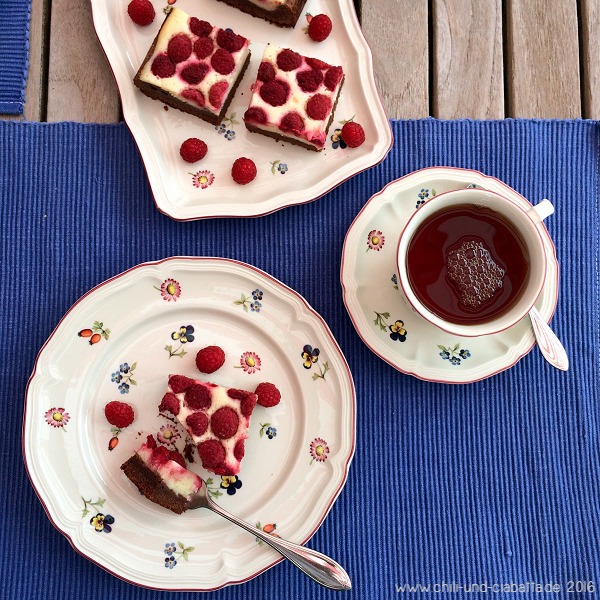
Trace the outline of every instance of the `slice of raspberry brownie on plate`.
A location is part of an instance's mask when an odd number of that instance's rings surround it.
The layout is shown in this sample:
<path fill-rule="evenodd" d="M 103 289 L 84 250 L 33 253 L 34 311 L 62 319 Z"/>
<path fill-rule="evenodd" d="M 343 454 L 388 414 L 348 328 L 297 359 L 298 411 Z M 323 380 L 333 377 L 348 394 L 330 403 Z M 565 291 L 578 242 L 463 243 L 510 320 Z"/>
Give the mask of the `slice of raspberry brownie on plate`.
<path fill-rule="evenodd" d="M 294 27 L 303 10 L 306 0 L 220 0 L 227 4 L 255 17 L 261 18 L 273 24 L 283 27 Z"/>
<path fill-rule="evenodd" d="M 341 66 L 333 66 L 318 59 L 303 56 L 290 49 L 283 49 L 269 44 L 265 50 L 259 67 L 256 81 L 253 85 L 249 106 L 244 115 L 244 122 L 248 130 L 317 151 L 324 149 L 328 131 L 344 80 L 344 72 Z"/>
<path fill-rule="evenodd" d="M 215 384 L 193 379 L 180 375 L 170 375 L 168 389 L 161 402 L 159 409 L 162 413 L 169 412 L 175 416 L 186 429 L 190 437 L 196 445 L 204 468 L 219 475 L 234 475 L 239 473 L 241 460 L 244 456 L 244 443 L 247 438 L 251 415 L 257 402 L 257 395 L 252 392 L 231 388 L 226 388 Z"/>
<path fill-rule="evenodd" d="M 185 468 L 185 462 L 178 452 L 157 444 L 153 436 L 149 435 L 145 443 L 121 467 L 125 474 L 136 486 L 142 494 L 152 501 L 178 514 L 182 513 L 187 509 L 187 504 L 202 485 L 202 480 L 194 473 Z"/>
<path fill-rule="evenodd" d="M 216 125 L 222 120 L 249 63 L 250 55 L 248 39 L 228 29 L 222 29 L 196 17 L 192 17 L 180 9 L 172 7 L 134 78 L 134 83 L 143 93 L 172 107 L 201 118 Z"/>

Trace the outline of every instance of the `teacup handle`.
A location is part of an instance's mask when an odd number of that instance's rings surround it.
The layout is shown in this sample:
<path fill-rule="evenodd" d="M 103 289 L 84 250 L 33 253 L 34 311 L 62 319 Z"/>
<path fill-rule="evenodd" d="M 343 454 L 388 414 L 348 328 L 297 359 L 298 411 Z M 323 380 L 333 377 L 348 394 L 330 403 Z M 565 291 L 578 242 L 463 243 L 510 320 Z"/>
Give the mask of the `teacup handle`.
<path fill-rule="evenodd" d="M 536 205 L 529 209 L 528 214 L 534 223 L 539 223 L 549 216 L 554 213 L 554 206 L 548 199 L 544 199 Z"/>

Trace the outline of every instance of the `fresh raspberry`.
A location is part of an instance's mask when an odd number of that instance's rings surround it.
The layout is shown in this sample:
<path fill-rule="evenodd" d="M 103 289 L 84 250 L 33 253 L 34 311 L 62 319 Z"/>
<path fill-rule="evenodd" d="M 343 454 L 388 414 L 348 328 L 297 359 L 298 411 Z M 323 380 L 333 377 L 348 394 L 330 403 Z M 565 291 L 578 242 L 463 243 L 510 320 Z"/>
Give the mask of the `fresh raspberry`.
<path fill-rule="evenodd" d="M 181 93 L 182 96 L 188 100 L 192 101 L 202 107 L 205 106 L 206 103 L 202 92 L 197 89 L 193 88 L 185 88 Z"/>
<path fill-rule="evenodd" d="M 328 69 L 330 66 L 329 64 L 319 59 L 315 58 L 306 57 L 306 61 L 308 65 L 315 69 L 322 70 Z"/>
<path fill-rule="evenodd" d="M 172 77 L 175 73 L 176 69 L 175 65 L 172 61 L 167 54 L 163 53 L 156 56 L 152 63 L 151 68 L 151 72 L 157 77 L 161 78 L 165 78 Z"/>
<path fill-rule="evenodd" d="M 280 69 L 284 71 L 292 71 L 296 69 L 301 66 L 302 62 L 302 56 L 299 54 L 289 49 L 284 49 L 279 52 L 277 59 L 277 64 Z"/>
<path fill-rule="evenodd" d="M 239 425 L 239 417 L 235 410 L 230 407 L 225 406 L 214 412 L 211 417 L 211 429 L 216 436 L 221 439 L 228 439 L 234 436 L 238 429 Z"/>
<path fill-rule="evenodd" d="M 297 82 L 301 89 L 306 92 L 315 92 L 319 87 L 323 81 L 323 74 L 321 70 L 313 69 L 309 69 L 300 72 L 296 75 Z"/>
<path fill-rule="evenodd" d="M 195 55 L 200 59 L 204 59 L 211 55 L 214 48 L 214 44 L 212 39 L 208 37 L 202 37 L 197 39 L 194 43 L 193 48 Z"/>
<path fill-rule="evenodd" d="M 317 42 L 322 42 L 330 35 L 332 28 L 332 22 L 329 16 L 324 14 L 320 14 L 311 18 L 308 28 L 308 34 L 311 39 Z"/>
<path fill-rule="evenodd" d="M 112 425 L 120 429 L 127 427 L 134 421 L 134 412 L 132 406 L 126 403 L 118 401 L 111 401 L 105 405 L 104 411 L 107 421 Z"/>
<path fill-rule="evenodd" d="M 219 47 L 212 56 L 210 61 L 212 66 L 217 73 L 224 75 L 228 75 L 234 70 L 235 66 L 235 61 L 231 53 Z"/>
<path fill-rule="evenodd" d="M 243 36 L 235 34 L 233 31 L 220 29 L 217 34 L 216 39 L 219 46 L 225 50 L 231 53 L 237 52 L 243 47 L 246 40 Z"/>
<path fill-rule="evenodd" d="M 291 132 L 300 135 L 304 131 L 305 125 L 303 118 L 295 111 L 292 111 L 285 114 L 280 122 L 279 129 L 284 132 Z"/>
<path fill-rule="evenodd" d="M 307 115 L 312 119 L 317 120 L 324 120 L 330 113 L 332 106 L 332 102 L 330 98 L 322 94 L 316 94 L 310 98 L 307 103 L 306 108 Z"/>
<path fill-rule="evenodd" d="M 267 115 L 265 111 L 261 108 L 257 107 L 251 107 L 245 112 L 244 117 L 244 121 L 248 121 L 263 124 L 267 122 Z"/>
<path fill-rule="evenodd" d="M 328 69 L 325 75 L 324 80 L 325 85 L 330 91 L 334 91 L 339 83 L 343 76 L 343 69 L 338 66 L 333 66 Z"/>
<path fill-rule="evenodd" d="M 264 82 L 270 81 L 275 78 L 276 72 L 274 66 L 270 62 L 264 61 L 260 64 L 257 75 L 257 80 Z"/>
<path fill-rule="evenodd" d="M 208 428 L 209 419 L 205 412 L 196 412 L 189 415 L 186 419 L 186 425 L 194 436 L 201 436 L 205 433 Z"/>
<path fill-rule="evenodd" d="M 214 372 L 220 368 L 225 362 L 225 354 L 221 347 L 215 346 L 208 346 L 199 351 L 196 356 L 196 367 L 203 373 L 209 374 Z"/>
<path fill-rule="evenodd" d="M 127 10 L 128 13 L 133 22 L 141 26 L 146 26 L 153 22 L 155 15 L 155 11 L 153 6 L 149 0 L 132 0 L 129 4 Z"/>
<path fill-rule="evenodd" d="M 225 449 L 220 441 L 214 439 L 210 439 L 203 442 L 198 445 L 198 453 L 202 462 L 203 467 L 207 469 L 214 469 L 222 465 L 226 455 Z"/>
<path fill-rule="evenodd" d="M 359 124 L 353 121 L 349 121 L 342 126 L 341 137 L 348 147 L 354 148 L 360 146 L 365 140 L 365 133 L 363 127 Z"/>
<path fill-rule="evenodd" d="M 152 459 L 161 465 L 165 463 L 169 458 L 169 450 L 164 446 L 156 446 L 153 453 Z"/>
<path fill-rule="evenodd" d="M 212 85 L 209 91 L 209 103 L 216 109 L 221 107 L 226 93 L 229 88 L 229 83 L 226 81 L 219 81 Z"/>
<path fill-rule="evenodd" d="M 192 52 L 192 42 L 188 35 L 181 33 L 172 37 L 169 42 L 167 48 L 167 53 L 170 59 L 175 63 L 183 62 L 189 58 Z"/>
<path fill-rule="evenodd" d="M 250 391 L 233 388 L 231 388 L 227 390 L 227 394 L 230 398 L 242 401 L 247 396 L 252 393 Z"/>
<path fill-rule="evenodd" d="M 188 407 L 194 410 L 205 410 L 209 408 L 211 404 L 211 393 L 203 384 L 194 384 L 188 388 L 185 394 L 185 402 Z"/>
<path fill-rule="evenodd" d="M 184 468 L 187 468 L 187 466 L 184 458 L 180 452 L 176 450 L 169 450 L 168 456 L 168 460 L 174 461 Z"/>
<path fill-rule="evenodd" d="M 189 138 L 183 142 L 180 148 L 180 155 L 185 162 L 192 163 L 202 160 L 207 152 L 207 146 L 205 142 L 197 138 Z"/>
<path fill-rule="evenodd" d="M 181 393 L 185 391 L 193 384 L 194 384 L 194 380 L 184 376 L 180 375 L 171 375 L 169 378 L 168 383 L 174 393 L 177 394 Z"/>
<path fill-rule="evenodd" d="M 165 412 L 169 412 L 175 416 L 177 416 L 179 412 L 180 408 L 179 401 L 176 395 L 172 393 L 167 392 L 163 397 L 159 406 L 159 412 L 163 413 Z"/>
<path fill-rule="evenodd" d="M 191 63 L 184 67 L 180 73 L 182 78 L 188 83 L 192 85 L 196 85 L 202 81 L 205 77 L 209 70 L 209 66 L 204 63 L 194 62 L 196 63 Z"/>
<path fill-rule="evenodd" d="M 272 106 L 282 106 L 287 100 L 290 90 L 289 86 L 286 81 L 278 80 L 272 80 L 274 81 L 269 81 L 263 84 L 260 88 L 259 94 L 264 101 Z"/>
<path fill-rule="evenodd" d="M 244 439 L 239 439 L 236 443 L 234 447 L 233 453 L 235 458 L 240 462 L 243 458 L 245 454 Z"/>
<path fill-rule="evenodd" d="M 209 35 L 213 30 L 213 26 L 209 22 L 201 20 L 195 17 L 191 17 L 189 23 L 189 27 L 192 33 L 200 37 L 205 37 Z"/>
<path fill-rule="evenodd" d="M 251 416 L 258 399 L 257 394 L 253 393 L 249 393 L 244 399 L 242 399 L 240 408 L 242 415 L 248 418 Z"/>
<path fill-rule="evenodd" d="M 239 157 L 233 164 L 231 172 L 233 178 L 236 183 L 243 185 L 250 183 L 256 177 L 257 171 L 255 163 L 252 160 L 245 157 Z"/>
<path fill-rule="evenodd" d="M 277 387 L 273 384 L 268 382 L 263 382 L 258 385 L 255 391 L 258 397 L 258 404 L 264 407 L 271 407 L 279 404 L 281 398 L 281 394 Z"/>

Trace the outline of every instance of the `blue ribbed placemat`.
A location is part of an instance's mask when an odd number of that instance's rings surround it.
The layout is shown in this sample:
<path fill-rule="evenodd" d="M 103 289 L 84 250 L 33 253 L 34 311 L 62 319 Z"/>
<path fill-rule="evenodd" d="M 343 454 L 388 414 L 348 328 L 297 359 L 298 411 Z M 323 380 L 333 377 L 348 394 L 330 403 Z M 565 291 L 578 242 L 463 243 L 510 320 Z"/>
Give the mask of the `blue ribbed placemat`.
<path fill-rule="evenodd" d="M 87 599 L 192 598 L 198 595 L 152 592 L 123 583 L 79 556 L 49 522 L 27 478 L 20 451 L 20 424 L 25 386 L 40 346 L 72 303 L 94 285 L 138 263 L 174 255 L 212 255 L 235 258 L 258 266 L 300 292 L 326 319 L 346 355 L 355 378 L 358 402 L 356 454 L 346 487 L 311 545 L 337 558 L 353 576 L 354 589 L 347 598 L 397 598 L 396 584 L 557 583 L 566 586 L 568 581 L 600 581 L 599 406 L 598 402 L 599 308 L 598 200 L 599 130 L 596 123 L 516 121 L 484 122 L 394 121 L 395 147 L 382 165 L 355 177 L 315 203 L 283 210 L 264 218 L 177 223 L 156 212 L 138 153 L 126 126 L 0 123 L 0 195 L 2 308 L 0 346 L 3 392 L 0 503 L 1 597 L 62 600 L 76 596 Z M 529 198 L 552 198 L 557 214 L 547 221 L 562 266 L 559 305 L 552 324 L 569 351 L 572 368 L 567 374 L 549 368 L 536 349 L 510 370 L 476 384 L 461 387 L 427 383 L 399 373 L 373 355 L 359 339 L 342 305 L 339 266 L 344 233 L 365 201 L 388 182 L 415 169 L 434 165 L 451 165 L 477 169 L 501 179 Z M 218 599 L 333 598 L 335 594 L 317 587 L 285 563 L 246 584 L 213 593 Z"/>
<path fill-rule="evenodd" d="M 17 2 L 8 0 L 0 0 L 0 13 L 2 17 L 0 21 L 0 114 L 22 114 L 25 98 L 25 89 L 28 66 L 29 44 L 30 0 L 18 0 Z"/>

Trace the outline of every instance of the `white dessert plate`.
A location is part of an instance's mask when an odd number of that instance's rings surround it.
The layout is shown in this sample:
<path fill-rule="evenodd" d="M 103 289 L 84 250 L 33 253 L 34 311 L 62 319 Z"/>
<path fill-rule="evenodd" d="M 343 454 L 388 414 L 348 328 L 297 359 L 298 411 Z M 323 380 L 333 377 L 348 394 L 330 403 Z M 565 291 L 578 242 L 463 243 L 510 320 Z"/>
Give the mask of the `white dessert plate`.
<path fill-rule="evenodd" d="M 375 85 L 371 52 L 358 23 L 352 0 L 323 3 L 316 0 L 308 0 L 303 13 L 326 13 L 332 18 L 333 30 L 328 39 L 321 43 L 313 42 L 303 30 L 308 22 L 303 14 L 294 29 L 280 28 L 214 0 L 177 0 L 176 6 L 217 26 L 232 29 L 250 39 L 251 61 L 221 126 L 217 127 L 148 98 L 133 86 L 133 78 L 163 21 L 162 9 L 167 3 L 153 0 L 156 13 L 155 22 L 143 28 L 131 22 L 126 10 L 127 3 L 120 0 L 92 0 L 93 18 L 96 31 L 113 71 L 121 95 L 124 118 L 137 144 L 144 163 L 157 208 L 177 220 L 233 216 L 243 217 L 264 215 L 287 206 L 309 202 L 321 196 L 352 176 L 380 162 L 387 155 L 393 140 L 391 129 Z M 246 131 L 242 120 L 266 43 L 291 48 L 304 55 L 321 59 L 344 68 L 346 76 L 325 149 L 318 153 Z M 345 121 L 353 118 L 365 128 L 366 142 L 357 149 L 343 148 L 332 137 Z M 232 180 L 230 172 L 234 160 L 242 155 L 253 159 L 258 169 L 258 177 L 250 184 L 241 187 Z M 189 137 L 199 137 L 207 143 L 209 150 L 204 159 L 192 165 L 184 162 L 179 155 L 180 144 Z"/>
<path fill-rule="evenodd" d="M 355 391 L 347 363 L 325 322 L 297 293 L 260 270 L 229 259 L 177 257 L 135 267 L 92 289 L 67 312 L 40 352 L 27 388 L 23 432 L 24 457 L 31 481 L 52 523 L 66 536 L 77 551 L 119 578 L 147 587 L 172 590 L 209 590 L 248 580 L 281 560 L 278 554 L 251 535 L 207 510 L 196 510 L 177 515 L 145 499 L 119 469 L 150 433 L 183 451 L 186 433 L 157 412 L 170 372 L 201 378 L 194 357 L 201 347 L 217 344 L 226 351 L 226 363 L 207 380 L 229 387 L 254 390 L 259 381 L 273 381 L 283 394 L 279 406 L 254 408 L 242 467 L 237 480 L 224 479 L 201 469 L 197 458 L 189 467 L 201 474 L 219 505 L 260 528 L 304 544 L 319 527 L 345 483 L 355 444 Z M 134 406 L 135 422 L 121 431 L 113 430 L 103 414 L 105 404 L 118 399 Z"/>
<path fill-rule="evenodd" d="M 399 235 L 413 212 L 434 195 L 453 190 L 478 186 L 500 193 L 526 208 L 531 206 L 526 199 L 501 181 L 473 170 L 444 167 L 434 167 L 417 171 L 390 183 L 368 201 L 350 226 L 344 242 L 341 271 L 344 302 L 358 334 L 372 351 L 399 371 L 427 380 L 445 383 L 468 383 L 486 378 L 512 366 L 532 349 L 536 340 L 528 315 L 513 327 L 494 335 L 464 338 L 450 334 L 427 322 L 410 306 L 398 284 L 396 257 Z M 557 301 L 559 271 L 554 244 L 544 225 L 539 224 L 548 260 L 546 280 L 536 306 L 546 321 L 552 319 Z"/>

